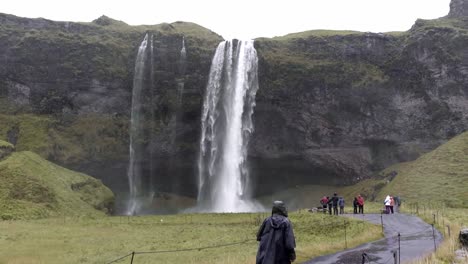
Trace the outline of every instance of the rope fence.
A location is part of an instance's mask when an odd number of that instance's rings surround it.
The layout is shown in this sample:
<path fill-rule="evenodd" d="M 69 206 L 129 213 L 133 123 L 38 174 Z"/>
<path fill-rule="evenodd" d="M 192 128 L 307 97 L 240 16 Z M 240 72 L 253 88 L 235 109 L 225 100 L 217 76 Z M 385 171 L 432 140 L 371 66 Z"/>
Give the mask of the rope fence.
<path fill-rule="evenodd" d="M 370 255 L 365 252 L 362 253 L 362 264 L 387 264 L 391 263 L 395 264 L 399 264 L 401 260 L 401 252 L 405 250 L 401 246 L 401 240 L 411 239 L 416 236 L 432 236 L 434 243 L 434 251 L 437 250 L 435 226 L 444 214 L 438 212 L 433 214 L 433 223 L 429 227 L 409 233 L 402 233 L 398 230 L 390 225 L 386 224 L 386 218 L 381 214 L 367 214 L 367 220 L 371 220 L 375 223 L 379 222 L 382 227 L 382 233 L 394 232 L 396 235 L 386 237 L 387 240 L 392 241 L 393 247 L 399 246 L 390 251 L 391 255 L 386 260 L 375 259 Z M 173 253 L 193 251 L 201 251 L 211 249 L 241 245 L 256 242 L 256 239 L 246 239 L 246 240 L 229 243 L 200 247 L 169 250 L 143 251 L 133 251 L 123 256 L 116 258 L 106 264 L 119 263 L 130 259 L 130 263 L 133 264 L 137 255 Z M 349 219 L 345 218 L 333 218 L 328 219 L 324 218 L 321 223 L 313 222 L 307 223 L 312 225 L 316 228 L 332 226 L 343 230 L 343 241 L 344 249 L 348 249 L 349 224 Z M 259 226 L 268 215 L 268 213 L 263 214 L 253 215 L 249 216 L 249 221 L 254 225 Z M 429 212 L 429 207 L 421 207 L 417 204 L 410 204 L 411 213 L 417 215 L 421 212 Z M 152 223 L 148 223 L 131 220 L 130 217 L 121 217 L 119 223 L 130 223 L 146 225 Z M 187 216 L 183 222 L 188 223 L 194 223 L 192 216 Z M 364 230 L 364 227 L 360 227 L 366 222 L 358 222 L 355 228 Z M 354 219 L 361 220 L 365 220 L 356 215 Z"/>
<path fill-rule="evenodd" d="M 130 263 L 133 264 L 134 258 L 135 260 L 135 255 L 151 254 L 172 253 L 182 252 L 193 251 L 199 251 L 209 249 L 225 247 L 243 244 L 256 241 L 256 239 L 249 239 L 247 240 L 224 244 L 194 248 L 181 249 L 171 250 L 149 251 L 145 251 L 137 252 L 139 251 L 134 251 L 124 256 L 118 258 L 107 263 L 108 264 L 119 262 L 124 259 L 131 257 L 131 259 Z"/>

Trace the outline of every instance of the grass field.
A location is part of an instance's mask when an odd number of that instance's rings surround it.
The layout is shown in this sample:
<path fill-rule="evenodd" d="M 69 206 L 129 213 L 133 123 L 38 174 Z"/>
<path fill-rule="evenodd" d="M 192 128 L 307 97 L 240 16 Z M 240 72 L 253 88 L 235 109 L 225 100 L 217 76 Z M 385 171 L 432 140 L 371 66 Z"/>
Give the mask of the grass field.
<path fill-rule="evenodd" d="M 201 250 L 153 254 L 138 254 L 133 258 L 135 263 L 254 263 L 257 247 L 255 236 L 260 225 L 267 213 L 259 214 L 187 214 L 160 216 L 76 218 L 53 218 L 38 220 L 0 221 L 0 263 L 106 263 L 135 251 L 140 252 L 190 249 L 228 244 L 238 242 L 245 242 L 234 245 Z M 375 240 L 381 238 L 380 227 L 357 220 L 302 211 L 290 213 L 296 238 L 297 264 L 313 257 L 352 247 L 370 240 Z M 130 263 L 130 256 L 118 262 L 119 263 Z M 345 221 L 346 223 L 346 241 L 345 238 Z"/>

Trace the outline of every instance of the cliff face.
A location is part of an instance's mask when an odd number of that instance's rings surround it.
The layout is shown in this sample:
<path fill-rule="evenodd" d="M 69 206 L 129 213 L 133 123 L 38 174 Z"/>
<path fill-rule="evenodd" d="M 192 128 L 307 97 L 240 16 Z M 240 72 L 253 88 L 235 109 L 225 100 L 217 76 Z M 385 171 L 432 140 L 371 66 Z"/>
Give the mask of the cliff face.
<path fill-rule="evenodd" d="M 291 35 L 275 39 L 263 39 L 256 41 L 260 57 L 260 89 L 257 96 L 257 106 L 255 114 L 256 133 L 254 134 L 252 154 L 256 158 L 253 164 L 260 182 L 268 182 L 272 178 L 292 184 L 301 184 L 305 180 L 312 183 L 347 184 L 371 176 L 375 172 L 397 162 L 412 160 L 446 140 L 466 130 L 468 126 L 468 24 L 466 19 L 441 18 L 429 21 L 418 20 L 410 31 L 403 33 L 384 34 L 314 31 Z"/>
<path fill-rule="evenodd" d="M 146 33 L 154 35 L 154 77 L 153 94 L 154 138 L 147 139 L 156 154 L 153 158 L 162 175 L 167 175 L 177 159 L 181 171 L 190 171 L 189 183 L 193 185 L 193 160 L 198 148 L 198 138 L 200 107 L 213 53 L 218 43 L 222 40 L 220 36 L 195 24 L 182 22 L 152 26 L 130 26 L 103 16 L 91 23 L 56 22 L 43 19 L 26 19 L 0 13 L 0 136 L 17 145 L 18 150 L 33 150 L 45 157 L 67 167 L 88 173 L 101 179 L 115 190 L 127 190 L 126 168 L 128 161 L 129 122 L 132 92 L 133 75 L 138 48 Z M 183 38 L 187 51 L 187 58 L 183 65 L 179 62 Z M 178 98 L 180 82 L 184 82 L 183 101 L 179 103 Z M 186 74 L 180 76 L 180 67 L 184 67 Z"/>
<path fill-rule="evenodd" d="M 258 39 L 255 43 L 259 57 L 259 78 L 260 84 L 254 116 L 255 127 L 250 150 L 250 164 L 258 195 L 289 185 L 317 183 L 348 184 L 370 176 L 393 163 L 414 159 L 450 138 L 466 130 L 468 126 L 468 22 L 466 14 L 466 1 L 453 0 L 449 16 L 435 20 L 418 20 L 409 32 L 382 34 L 353 32 L 311 31 L 270 39 Z M 155 183 L 163 190 L 196 195 L 196 160 L 198 152 L 201 107 L 212 56 L 221 37 L 194 24 L 181 22 L 151 26 L 132 27 L 104 16 L 91 23 L 74 23 L 22 18 L 0 14 L 0 138 L 15 144 L 17 150 L 32 150 L 64 166 L 82 171 L 99 178 L 117 192 L 127 189 L 126 169 L 128 158 L 128 127 L 134 66 L 138 46 L 147 32 L 155 36 L 154 134 L 147 146 L 154 151 L 153 163 L 159 173 Z M 180 75 L 180 52 L 184 35 L 187 52 L 184 75 Z M 182 104 L 178 99 L 178 85 L 181 80 L 185 83 Z"/>

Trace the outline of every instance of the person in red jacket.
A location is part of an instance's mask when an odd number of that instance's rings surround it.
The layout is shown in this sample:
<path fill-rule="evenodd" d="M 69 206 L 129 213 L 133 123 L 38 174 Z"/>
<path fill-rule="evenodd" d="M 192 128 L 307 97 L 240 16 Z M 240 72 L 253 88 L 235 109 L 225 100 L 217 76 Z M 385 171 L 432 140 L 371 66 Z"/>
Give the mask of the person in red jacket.
<path fill-rule="evenodd" d="M 327 196 L 323 196 L 321 200 L 320 201 L 320 202 L 322 206 L 323 211 L 326 215 L 327 209 L 327 205 L 329 200 Z"/>
<path fill-rule="evenodd" d="M 364 198 L 360 195 L 358 195 L 357 200 L 358 205 L 359 209 L 359 213 L 361 214 L 364 214 Z"/>

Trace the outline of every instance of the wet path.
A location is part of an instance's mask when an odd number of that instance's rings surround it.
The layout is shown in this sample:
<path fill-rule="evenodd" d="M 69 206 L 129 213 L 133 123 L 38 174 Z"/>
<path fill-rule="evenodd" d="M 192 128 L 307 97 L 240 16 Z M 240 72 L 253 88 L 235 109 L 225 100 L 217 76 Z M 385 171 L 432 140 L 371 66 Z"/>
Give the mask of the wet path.
<path fill-rule="evenodd" d="M 368 221 L 380 225 L 383 219 L 385 238 L 377 241 L 361 245 L 355 248 L 343 251 L 330 255 L 318 257 L 303 263 L 312 264 L 359 264 L 364 263 L 381 264 L 391 264 L 395 263 L 393 253 L 398 251 L 398 233 L 400 233 L 400 246 L 401 250 L 400 255 L 401 263 L 422 257 L 434 251 L 434 236 L 437 247 L 442 240 L 442 236 L 436 229 L 433 236 L 433 231 L 432 226 L 424 222 L 418 217 L 412 215 L 400 214 L 383 215 L 377 214 L 367 214 L 363 215 L 345 215 L 348 217 L 354 217 Z M 368 255 L 363 263 L 363 252 Z"/>

